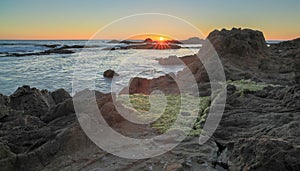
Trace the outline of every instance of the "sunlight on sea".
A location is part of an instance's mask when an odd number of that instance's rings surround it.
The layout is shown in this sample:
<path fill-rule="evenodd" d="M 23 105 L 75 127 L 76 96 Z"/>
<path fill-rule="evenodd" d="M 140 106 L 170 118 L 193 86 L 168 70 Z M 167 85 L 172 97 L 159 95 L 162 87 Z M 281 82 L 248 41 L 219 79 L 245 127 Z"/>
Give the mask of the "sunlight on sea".
<path fill-rule="evenodd" d="M 134 76 L 149 78 L 157 77 L 171 72 L 175 73 L 184 68 L 184 65 L 168 66 L 161 66 L 155 58 L 165 58 L 174 54 L 179 57 L 196 53 L 200 49 L 194 48 L 187 48 L 167 50 L 119 50 L 113 51 L 101 50 L 104 48 L 114 46 L 111 44 L 105 43 L 105 41 L 95 41 L 94 44 L 100 46 L 96 48 L 89 48 L 84 50 L 80 49 L 71 49 L 77 53 L 71 54 L 63 54 L 37 55 L 17 57 L 5 57 L 5 53 L 26 53 L 43 51 L 49 48 L 40 45 L 58 44 L 61 45 L 84 45 L 87 41 L 0 41 L 0 92 L 7 95 L 12 93 L 19 87 L 23 85 L 29 85 L 41 89 L 47 89 L 52 91 L 62 87 L 71 93 L 72 91 L 72 81 L 75 67 L 79 72 L 78 79 L 95 81 L 94 87 L 82 85 L 82 89 L 88 88 L 98 90 L 102 92 L 107 92 L 111 91 L 111 80 L 107 79 L 102 76 L 103 72 L 108 69 L 113 69 L 120 75 L 115 84 L 121 88 L 127 86 L 129 79 Z"/>

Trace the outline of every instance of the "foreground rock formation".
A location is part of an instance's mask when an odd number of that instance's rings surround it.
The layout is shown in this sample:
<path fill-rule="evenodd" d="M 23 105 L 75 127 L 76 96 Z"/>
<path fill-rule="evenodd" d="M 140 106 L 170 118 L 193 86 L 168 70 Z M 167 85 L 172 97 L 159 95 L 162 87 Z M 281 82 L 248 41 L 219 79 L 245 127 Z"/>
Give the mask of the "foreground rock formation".
<path fill-rule="evenodd" d="M 249 79 L 254 81 L 277 85 L 290 85 L 299 84 L 299 72 L 300 65 L 299 50 L 300 43 L 299 39 L 270 45 L 268 48 L 262 32 L 248 29 L 238 29 L 234 28 L 231 30 L 226 30 L 224 29 L 220 31 L 216 30 L 211 32 L 197 55 L 186 56 L 182 57 L 173 57 L 157 59 L 161 65 L 172 65 L 183 64 L 187 65 L 186 69 L 180 72 L 173 78 L 179 82 L 183 79 L 182 84 L 189 83 L 185 80 L 192 73 L 197 83 L 200 89 L 201 89 L 203 83 L 210 82 L 206 71 L 200 59 L 201 58 L 205 59 L 208 51 L 211 51 L 211 47 L 214 47 L 215 51 L 218 55 L 223 65 L 227 81 L 228 80 L 238 80 Z M 175 87 L 171 81 L 170 85 L 166 75 L 164 86 Z M 144 92 L 156 90 L 156 86 L 150 87 Z M 155 79 L 153 79 L 153 83 L 148 83 L 155 86 Z M 144 80 L 144 78 L 135 78 L 135 83 L 137 79 Z"/>
<path fill-rule="evenodd" d="M 300 140 L 299 122 L 300 90 L 299 85 L 290 87 L 267 87 L 259 91 L 238 91 L 235 86 L 228 86 L 228 98 L 223 118 L 217 130 L 211 139 L 203 145 L 198 145 L 198 137 L 189 137 L 174 149 L 161 156 L 145 160 L 133 160 L 123 159 L 107 153 L 103 151 L 93 144 L 80 128 L 74 110 L 72 100 L 68 94 L 62 89 L 52 92 L 42 91 L 26 86 L 20 88 L 11 96 L 1 96 L 1 143 L 1 156 L 0 165 L 3 170 L 86 170 L 94 169 L 107 170 L 148 170 L 156 169 L 175 170 L 201 170 L 209 168 L 215 170 L 299 170 L 300 166 L 299 159 L 300 150 L 299 146 Z M 93 92 L 96 96 L 100 110 L 108 123 L 118 131 L 127 136 L 153 136 L 151 129 L 136 125 L 132 125 L 119 115 L 112 102 L 112 95 Z M 81 92 L 76 96 L 82 96 L 88 92 Z M 109 164 L 114 162 L 114 166 Z"/>
<path fill-rule="evenodd" d="M 299 130 L 300 117 L 299 113 L 300 109 L 300 86 L 296 85 L 289 87 L 267 87 L 260 91 L 253 92 L 249 91 L 241 93 L 237 93 L 229 94 L 224 114 L 220 125 L 214 135 L 215 140 L 221 144 L 225 149 L 221 152 L 219 156 L 226 154 L 227 158 L 223 159 L 219 158 L 219 162 L 225 161 L 229 167 L 229 170 L 300 170 L 300 164 L 299 160 L 300 154 L 300 149 L 299 145 L 300 141 L 300 128 Z"/>
<path fill-rule="evenodd" d="M 208 38 L 215 48 L 223 62 L 227 79 L 235 80 L 250 79 L 270 85 L 258 90 L 242 89 L 229 83 L 227 87 L 227 102 L 223 116 L 218 128 L 209 141 L 203 145 L 199 145 L 198 137 L 188 137 L 175 148 L 164 154 L 153 158 L 141 160 L 132 160 L 120 158 L 104 151 L 91 142 L 82 130 L 77 120 L 73 104 L 74 99 L 62 88 L 53 92 L 45 90 L 40 90 L 26 86 L 20 87 L 10 96 L 0 95 L 0 170 L 138 170 L 163 170 L 167 171 L 180 170 L 271 170 L 300 170 L 300 114 L 299 55 L 299 39 L 272 45 L 267 47 L 261 31 L 234 29 L 211 32 Z M 131 123 L 124 119 L 116 110 L 116 106 L 129 113 L 136 112 L 125 108 L 119 102 L 113 102 L 115 94 L 105 94 L 95 91 L 85 90 L 76 94 L 73 98 L 81 97 L 84 103 L 88 102 L 91 94 L 95 95 L 97 105 L 106 121 L 112 128 L 126 136 L 140 138 L 154 136 L 158 133 L 147 125 L 140 125 Z M 154 90 L 158 89 L 170 94 L 178 94 L 178 89 L 175 80 L 181 80 L 187 69 L 191 70 L 198 84 L 199 90 L 204 97 L 210 95 L 210 87 L 206 72 L 200 60 L 186 62 L 189 67 L 176 75 L 172 74 L 151 80 L 139 78 L 134 78 L 130 86 L 126 90 L 130 93 L 140 93 L 149 94 Z M 198 55 L 206 55 L 203 51 Z"/>

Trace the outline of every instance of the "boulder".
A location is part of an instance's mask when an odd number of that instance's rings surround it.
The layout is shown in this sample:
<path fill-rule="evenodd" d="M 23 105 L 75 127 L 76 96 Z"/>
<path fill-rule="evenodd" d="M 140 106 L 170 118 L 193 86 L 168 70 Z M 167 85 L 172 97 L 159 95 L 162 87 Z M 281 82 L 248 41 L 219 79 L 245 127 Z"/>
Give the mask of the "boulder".
<path fill-rule="evenodd" d="M 109 78 L 114 78 L 112 77 L 117 76 L 120 74 L 117 74 L 114 70 L 108 69 L 110 70 L 106 70 L 103 74 L 104 77 Z"/>
<path fill-rule="evenodd" d="M 151 94 L 153 91 L 158 90 L 163 92 L 166 94 L 177 94 L 180 92 L 178 86 L 176 82 L 176 76 L 173 74 L 169 74 L 167 75 L 152 79 L 150 79 L 135 77 L 130 80 L 130 86 L 125 88 L 121 90 L 120 94 Z"/>
<path fill-rule="evenodd" d="M 263 33 L 259 31 L 248 29 L 240 29 L 234 28 L 231 30 L 222 29 L 221 31 L 216 30 L 210 33 L 207 38 L 213 46 L 221 58 L 226 58 L 226 57 L 243 59 L 243 60 L 247 59 L 248 60 L 253 60 L 257 58 L 263 58 L 267 56 L 268 56 L 268 51 L 266 42 Z"/>

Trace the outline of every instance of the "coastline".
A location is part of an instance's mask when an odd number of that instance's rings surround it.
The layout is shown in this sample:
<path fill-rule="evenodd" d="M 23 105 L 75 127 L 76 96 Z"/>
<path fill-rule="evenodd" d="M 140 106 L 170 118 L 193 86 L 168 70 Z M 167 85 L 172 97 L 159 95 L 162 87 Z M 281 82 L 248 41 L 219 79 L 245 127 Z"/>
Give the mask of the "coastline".
<path fill-rule="evenodd" d="M 299 169 L 300 147 L 299 130 L 300 82 L 298 61 L 299 55 L 300 39 L 284 42 L 267 47 L 262 33 L 258 31 L 235 29 L 212 32 L 208 38 L 215 48 L 223 63 L 227 81 L 227 100 L 224 113 L 219 126 L 209 141 L 202 146 L 198 144 L 198 137 L 200 133 L 210 108 L 210 104 L 217 97 L 210 97 L 207 105 L 201 106 L 198 121 L 193 127 L 194 132 L 176 147 L 169 152 L 157 157 L 145 160 L 130 160 L 117 157 L 106 152 L 97 147 L 84 133 L 77 119 L 74 107 L 74 101 L 78 96 L 83 104 L 95 96 L 98 107 L 109 126 L 126 136 L 142 138 L 158 135 L 165 128 L 158 124 L 137 125 L 131 123 L 122 117 L 117 108 L 118 106 L 129 113 L 135 113 L 135 110 L 113 101 L 116 95 L 112 93 L 107 94 L 92 90 L 83 90 L 72 97 L 65 90 L 61 89 L 51 92 L 25 86 L 19 88 L 10 96 L 0 95 L 1 151 L 6 156 L 1 156 L 0 165 L 4 170 L 16 170 L 23 169 L 34 170 L 73 169 L 78 170 L 122 168 L 136 170 L 147 169 L 150 165 L 159 168 L 193 169 L 197 170 L 206 169 L 240 170 L 247 169 L 285 170 L 291 168 L 295 170 Z M 189 67 L 175 75 L 151 79 L 137 78 L 131 86 L 129 94 L 138 102 L 142 98 L 148 97 L 152 91 L 159 89 L 171 98 L 181 94 L 176 89 L 174 78 L 179 79 L 185 78 L 187 69 L 191 70 L 194 75 L 201 96 L 209 97 L 211 93 L 209 80 L 200 60 L 196 60 L 194 55 L 182 58 L 170 58 L 165 60 L 171 64 L 176 60 L 181 59 Z M 203 55 L 206 47 L 205 45 L 200 51 L 198 55 Z M 173 142 L 171 136 L 164 143 Z M 242 40 L 237 38 L 241 36 L 247 37 Z M 256 157 L 260 160 L 247 160 Z M 193 86 L 188 81 L 186 86 Z M 189 148 L 193 146 L 193 152 Z"/>

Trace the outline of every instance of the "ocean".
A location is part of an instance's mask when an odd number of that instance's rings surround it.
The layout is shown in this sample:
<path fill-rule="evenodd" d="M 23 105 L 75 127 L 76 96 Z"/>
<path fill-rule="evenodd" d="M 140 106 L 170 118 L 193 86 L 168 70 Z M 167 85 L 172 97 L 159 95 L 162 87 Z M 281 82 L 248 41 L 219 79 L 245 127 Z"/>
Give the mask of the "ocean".
<path fill-rule="evenodd" d="M 170 73 L 176 73 L 184 68 L 184 65 L 163 66 L 158 63 L 157 58 L 165 58 L 175 55 L 179 57 L 194 54 L 198 52 L 201 45 L 181 45 L 185 47 L 180 49 L 158 50 L 144 50 L 140 49 L 118 50 L 111 51 L 103 49 L 117 45 L 108 42 L 110 40 L 78 41 L 44 41 L 33 40 L 27 41 L 6 41 L 2 40 L 0 43 L 0 93 L 7 95 L 11 94 L 19 87 L 23 85 L 29 85 L 41 89 L 45 89 L 52 91 L 61 88 L 66 89 L 69 93 L 73 94 L 78 91 L 85 89 L 93 89 L 107 93 L 128 86 L 130 78 L 137 76 L 145 78 L 152 78 L 161 76 Z M 54 48 L 47 45 L 57 45 L 56 49 L 63 46 L 86 45 L 93 46 L 89 48 L 71 48 L 76 53 L 68 54 L 32 55 L 32 53 L 42 52 Z M 111 89 L 112 80 L 103 77 L 103 72 L 108 69 L 113 69 L 120 75 L 112 81 L 118 88 Z M 72 89 L 74 77 L 76 77 L 76 90 Z M 82 79 L 83 85 L 79 84 Z M 87 81 L 92 84 L 86 84 Z M 31 55 L 24 55 L 27 53 Z"/>

